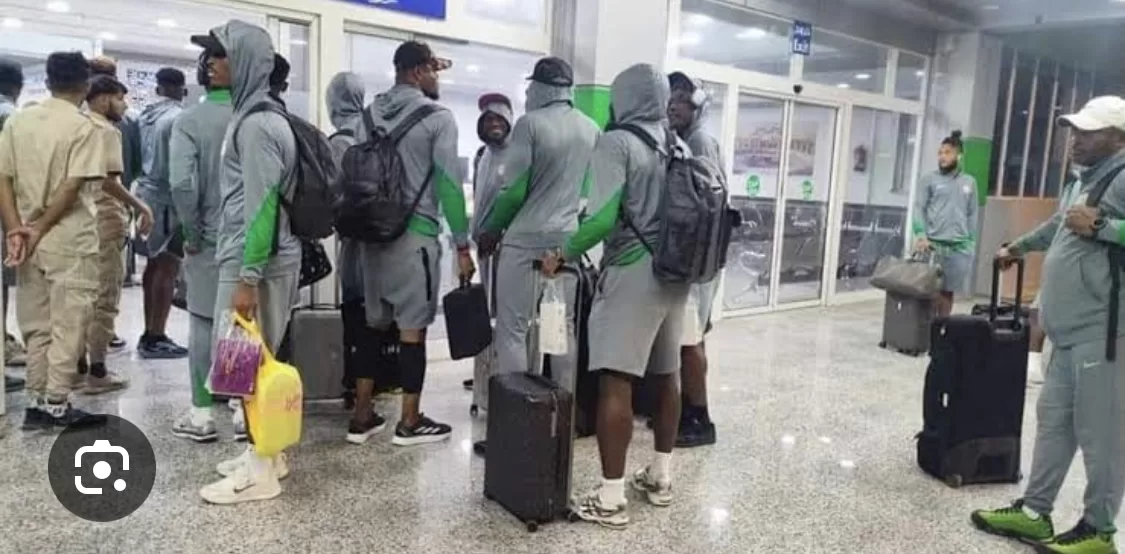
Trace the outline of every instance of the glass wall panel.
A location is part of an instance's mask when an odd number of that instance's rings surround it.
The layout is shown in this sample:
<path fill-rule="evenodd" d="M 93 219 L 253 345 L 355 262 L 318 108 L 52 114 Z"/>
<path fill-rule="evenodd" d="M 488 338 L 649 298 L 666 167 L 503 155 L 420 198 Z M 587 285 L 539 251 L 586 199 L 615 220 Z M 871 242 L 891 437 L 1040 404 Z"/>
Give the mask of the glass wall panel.
<path fill-rule="evenodd" d="M 899 53 L 896 75 L 895 93 L 896 97 L 911 100 L 921 100 L 924 92 L 924 86 L 926 82 L 926 61 L 924 57 L 901 51 Z"/>
<path fill-rule="evenodd" d="M 861 41 L 824 31 L 815 30 L 811 56 L 807 57 L 804 63 L 804 79 L 813 82 L 845 88 L 881 94 L 885 92 L 886 72 L 889 48 Z"/>
<path fill-rule="evenodd" d="M 789 39 L 792 22 L 703 0 L 684 0 L 678 36 L 672 38 L 675 42 L 680 56 L 691 59 L 725 65 L 762 73 L 785 76 L 790 72 L 791 47 Z"/>

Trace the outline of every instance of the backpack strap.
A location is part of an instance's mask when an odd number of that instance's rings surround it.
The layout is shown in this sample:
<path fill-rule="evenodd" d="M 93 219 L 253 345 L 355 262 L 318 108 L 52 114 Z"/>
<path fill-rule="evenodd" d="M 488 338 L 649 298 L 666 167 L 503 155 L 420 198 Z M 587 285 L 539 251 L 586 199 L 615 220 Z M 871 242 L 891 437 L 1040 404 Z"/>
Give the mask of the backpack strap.
<path fill-rule="evenodd" d="M 431 103 L 427 103 L 406 116 L 390 133 L 391 140 L 397 145 L 413 127 L 429 116 L 438 111 L 438 105 Z"/>
<path fill-rule="evenodd" d="M 1120 323 L 1119 318 L 1121 287 L 1121 273 L 1125 268 L 1125 248 L 1118 245 L 1109 245 L 1107 251 L 1110 270 L 1110 287 L 1106 345 L 1106 358 L 1110 361 L 1116 361 L 1116 342 Z M 1113 169 L 1108 173 L 1091 188 L 1087 196 L 1086 205 L 1090 207 L 1097 207 L 1115 180 L 1125 169 L 1125 165 Z"/>
<path fill-rule="evenodd" d="M 355 138 L 355 132 L 350 129 L 340 129 L 328 137 L 329 141 L 337 137 L 343 136 L 344 137 Z"/>

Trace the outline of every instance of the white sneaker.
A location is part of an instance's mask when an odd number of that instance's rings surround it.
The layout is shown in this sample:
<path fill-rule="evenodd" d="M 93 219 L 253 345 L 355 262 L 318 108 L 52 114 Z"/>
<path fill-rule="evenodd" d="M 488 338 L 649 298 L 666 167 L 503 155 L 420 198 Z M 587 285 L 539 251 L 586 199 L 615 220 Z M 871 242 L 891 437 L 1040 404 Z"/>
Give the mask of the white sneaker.
<path fill-rule="evenodd" d="M 254 447 L 251 445 L 241 454 L 235 458 L 221 462 L 216 467 L 217 473 L 224 477 L 230 477 L 237 473 L 240 468 L 247 467 Z M 280 453 L 272 459 L 274 473 L 279 481 L 286 479 L 289 475 L 290 469 L 287 463 L 287 457 L 285 453 Z"/>
<path fill-rule="evenodd" d="M 570 509 L 573 516 L 585 521 L 596 523 L 610 529 L 623 530 L 628 526 L 630 519 L 627 509 L 627 503 L 614 507 L 602 505 L 599 490 L 595 489 L 585 495 L 577 496 L 571 499 Z"/>
<path fill-rule="evenodd" d="M 277 477 L 272 470 L 267 471 L 260 475 L 253 475 L 248 465 L 243 465 L 232 475 L 202 488 L 200 494 L 205 501 L 212 504 L 229 505 L 247 502 L 273 499 L 280 495 L 281 489 Z"/>
<path fill-rule="evenodd" d="M 655 506 L 662 507 L 667 507 L 673 502 L 673 496 L 671 483 L 661 483 L 655 479 L 649 471 L 649 467 L 645 467 L 635 472 L 631 481 L 632 487 L 637 491 L 644 494 L 649 503 Z"/>
<path fill-rule="evenodd" d="M 198 443 L 205 443 L 217 441 L 219 437 L 213 421 L 209 420 L 199 423 L 194 420 L 190 412 L 185 414 L 174 423 L 171 432 L 175 436 L 194 441 Z"/>

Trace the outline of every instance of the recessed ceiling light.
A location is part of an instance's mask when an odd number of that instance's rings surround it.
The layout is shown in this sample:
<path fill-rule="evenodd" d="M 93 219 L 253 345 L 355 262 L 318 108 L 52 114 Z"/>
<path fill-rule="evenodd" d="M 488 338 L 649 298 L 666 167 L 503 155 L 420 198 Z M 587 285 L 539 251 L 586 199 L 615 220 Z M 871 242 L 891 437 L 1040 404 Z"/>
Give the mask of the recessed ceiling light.
<path fill-rule="evenodd" d="M 686 46 L 697 45 L 702 41 L 702 37 L 699 33 L 687 32 L 680 35 L 679 43 Z"/>
<path fill-rule="evenodd" d="M 923 70 L 918 70 L 915 72 L 915 76 L 919 78 L 921 78 L 925 77 L 925 71 Z"/>
<path fill-rule="evenodd" d="M 859 73 L 854 76 L 856 80 L 868 80 L 872 78 L 871 74 L 867 73 Z"/>
<path fill-rule="evenodd" d="M 481 69 L 479 65 L 471 64 L 470 64 L 466 66 L 466 71 L 470 72 L 471 73 L 479 73 Z"/>
<path fill-rule="evenodd" d="M 101 32 L 98 36 L 99 39 L 106 41 L 114 41 L 118 39 L 117 35 L 111 32 Z"/>
<path fill-rule="evenodd" d="M 392 79 L 396 77 L 395 71 L 391 70 L 388 70 L 384 75 L 388 78 L 392 78 Z"/>
<path fill-rule="evenodd" d="M 713 21 L 711 17 L 703 14 L 692 14 L 688 16 L 688 21 L 690 25 L 697 26 L 705 26 L 709 24 Z"/>
<path fill-rule="evenodd" d="M 292 39 L 289 41 L 290 45 L 297 46 L 305 46 L 309 45 L 307 40 L 299 39 Z"/>
<path fill-rule="evenodd" d="M 981 9 L 987 11 L 995 11 L 1000 9 L 999 5 L 988 4 L 986 5 L 981 6 Z M 1117 1 L 1125 1 L 1125 0 L 1114 0 Z"/>
<path fill-rule="evenodd" d="M 70 11 L 70 6 L 67 2 L 63 1 L 51 1 L 46 4 L 46 9 L 49 11 L 59 13 L 65 13 Z"/>
<path fill-rule="evenodd" d="M 163 28 L 173 28 L 177 27 L 177 23 L 175 20 L 168 18 L 161 18 L 156 21 L 156 26 Z"/>
<path fill-rule="evenodd" d="M 755 27 L 743 31 L 738 34 L 736 38 L 743 39 L 760 39 L 766 37 L 768 33 L 763 29 Z"/>
<path fill-rule="evenodd" d="M 23 23 L 20 19 L 8 17 L 4 17 L 0 23 L 4 28 L 14 29 L 22 27 Z"/>
<path fill-rule="evenodd" d="M 842 89 L 850 89 L 851 85 L 847 83 L 840 83 L 836 85 L 836 87 Z"/>

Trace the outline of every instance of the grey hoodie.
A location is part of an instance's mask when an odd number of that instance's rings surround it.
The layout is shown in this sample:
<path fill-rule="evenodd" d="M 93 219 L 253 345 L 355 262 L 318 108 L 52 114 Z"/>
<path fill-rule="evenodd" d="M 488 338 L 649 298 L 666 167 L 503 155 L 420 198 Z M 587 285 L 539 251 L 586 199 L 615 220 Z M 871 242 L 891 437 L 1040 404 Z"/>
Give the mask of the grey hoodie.
<path fill-rule="evenodd" d="M 503 103 L 493 103 L 486 106 L 478 121 L 478 135 L 485 144 L 483 153 L 475 167 L 473 179 L 473 216 L 471 224 L 471 234 L 476 238 L 483 230 L 484 222 L 491 213 L 494 203 L 504 184 L 503 180 L 506 173 L 506 153 L 510 144 L 511 132 L 514 115 L 510 107 Z M 507 122 L 509 131 L 500 143 L 489 143 L 481 133 L 481 122 L 487 113 L 497 114 Z"/>
<path fill-rule="evenodd" d="M 1064 348 L 1083 343 L 1106 340 L 1111 271 L 1123 271 L 1120 267 L 1111 269 L 1106 250 L 1111 245 L 1122 245 L 1122 220 L 1125 216 L 1125 172 L 1118 175 L 1102 199 L 1099 209 L 1108 222 L 1096 238 L 1085 238 L 1065 227 L 1065 212 L 1068 207 L 1085 203 L 1089 190 L 1114 168 L 1125 166 L 1125 151 L 1082 172 L 1080 181 L 1073 184 L 1067 196 L 1070 202 L 1037 228 L 1016 240 L 1013 245 L 1025 252 L 1046 250 L 1041 279 L 1040 302 L 1041 317 L 1046 333 L 1056 347 Z M 1120 321 L 1125 322 L 1125 302 L 1121 302 Z M 1118 336 L 1125 336 L 1125 323 L 1118 327 Z"/>
<path fill-rule="evenodd" d="M 330 141 L 335 161 L 339 165 L 347 148 L 357 143 L 361 137 L 362 127 L 362 113 L 364 106 L 365 87 L 360 76 L 350 72 L 341 72 L 334 76 L 330 82 L 326 92 L 326 100 L 331 121 L 336 131 L 331 137 Z"/>
<path fill-rule="evenodd" d="M 613 110 L 617 123 L 636 125 L 655 139 L 660 149 L 659 153 L 650 148 L 639 138 L 624 130 L 611 130 L 601 135 L 596 144 L 591 163 L 592 184 L 589 203 L 595 209 L 566 244 L 563 257 L 573 260 L 604 239 L 603 265 L 629 265 L 643 258 L 646 251 L 634 232 L 622 217 L 623 212 L 649 244 L 656 245 L 660 226 L 659 207 L 666 179 L 665 160 L 668 153 L 666 143 L 668 137 L 666 111 L 670 94 L 667 78 L 649 64 L 637 64 L 627 69 L 616 77 L 611 88 Z"/>
<path fill-rule="evenodd" d="M 177 215 L 183 226 L 185 241 L 198 247 L 216 245 L 221 209 L 221 152 L 228 125 L 233 115 L 231 92 L 226 89 L 208 91 L 205 102 L 188 107 L 176 120 L 172 128 L 169 169 L 171 194 Z"/>
<path fill-rule="evenodd" d="M 429 175 L 429 185 L 419 201 L 409 226 L 410 231 L 424 236 L 437 237 L 440 232 L 438 209 L 444 214 L 455 244 L 459 247 L 468 247 L 468 221 L 462 184 L 464 180 L 457 150 L 458 132 L 454 115 L 446 108 L 441 108 L 414 126 L 399 143 L 398 149 L 406 169 L 410 199 L 422 192 L 425 179 Z M 396 85 L 389 90 L 376 96 L 369 109 L 375 124 L 385 128 L 389 132 L 415 110 L 427 104 L 436 104 L 415 87 L 407 85 Z"/>
<path fill-rule="evenodd" d="M 142 174 L 141 162 L 142 156 L 142 150 L 138 116 L 134 110 L 130 108 L 126 112 L 121 121 L 116 124 L 122 135 L 122 158 L 124 171 L 121 177 L 123 185 L 127 188 L 132 187 L 134 183 Z"/>
<path fill-rule="evenodd" d="M 600 133 L 595 123 L 572 105 L 573 90 L 569 87 L 556 87 L 532 81 L 527 90 L 527 113 L 517 121 L 505 156 L 503 186 L 485 226 L 489 231 L 504 231 L 503 244 L 529 248 L 557 248 L 562 246 L 569 235 L 577 229 L 581 194 L 591 153 Z"/>
<path fill-rule="evenodd" d="M 979 201 L 976 180 L 971 176 L 959 169 L 947 174 L 938 170 L 923 176 L 918 184 L 912 226 L 916 238 L 925 237 L 934 242 L 962 252 L 973 252 L 975 248 Z"/>
<path fill-rule="evenodd" d="M 262 28 L 237 20 L 232 21 L 211 31 L 227 51 L 231 66 L 234 115 L 225 135 L 222 155 L 221 210 L 216 258 L 222 266 L 237 265 L 239 278 L 252 282 L 273 276 L 286 277 L 293 275 L 300 268 L 300 242 L 291 234 L 288 215 L 279 205 L 279 196 L 292 194 L 297 159 L 295 138 L 286 119 L 278 113 L 263 111 L 247 115 L 250 109 L 263 102 L 277 103 L 269 96 L 268 79 L 272 69 L 274 53 L 268 33 Z"/>
<path fill-rule="evenodd" d="M 724 188 L 726 188 L 726 166 L 722 159 L 721 149 L 717 139 L 706 132 L 703 127 L 710 115 L 709 104 L 705 102 L 704 106 L 697 108 L 694 122 L 685 134 L 684 140 L 695 158 L 704 160 L 711 164 L 714 174 L 718 176 Z"/>
<path fill-rule="evenodd" d="M 176 118 L 183 110 L 181 102 L 167 98 L 162 99 L 146 107 L 139 118 L 139 125 L 141 141 L 142 166 L 142 174 L 138 179 L 138 190 L 142 191 L 147 202 L 166 206 L 172 204 L 169 171 L 169 147 L 172 131 L 172 126 Z M 123 136 L 123 145 L 126 144 Z"/>

